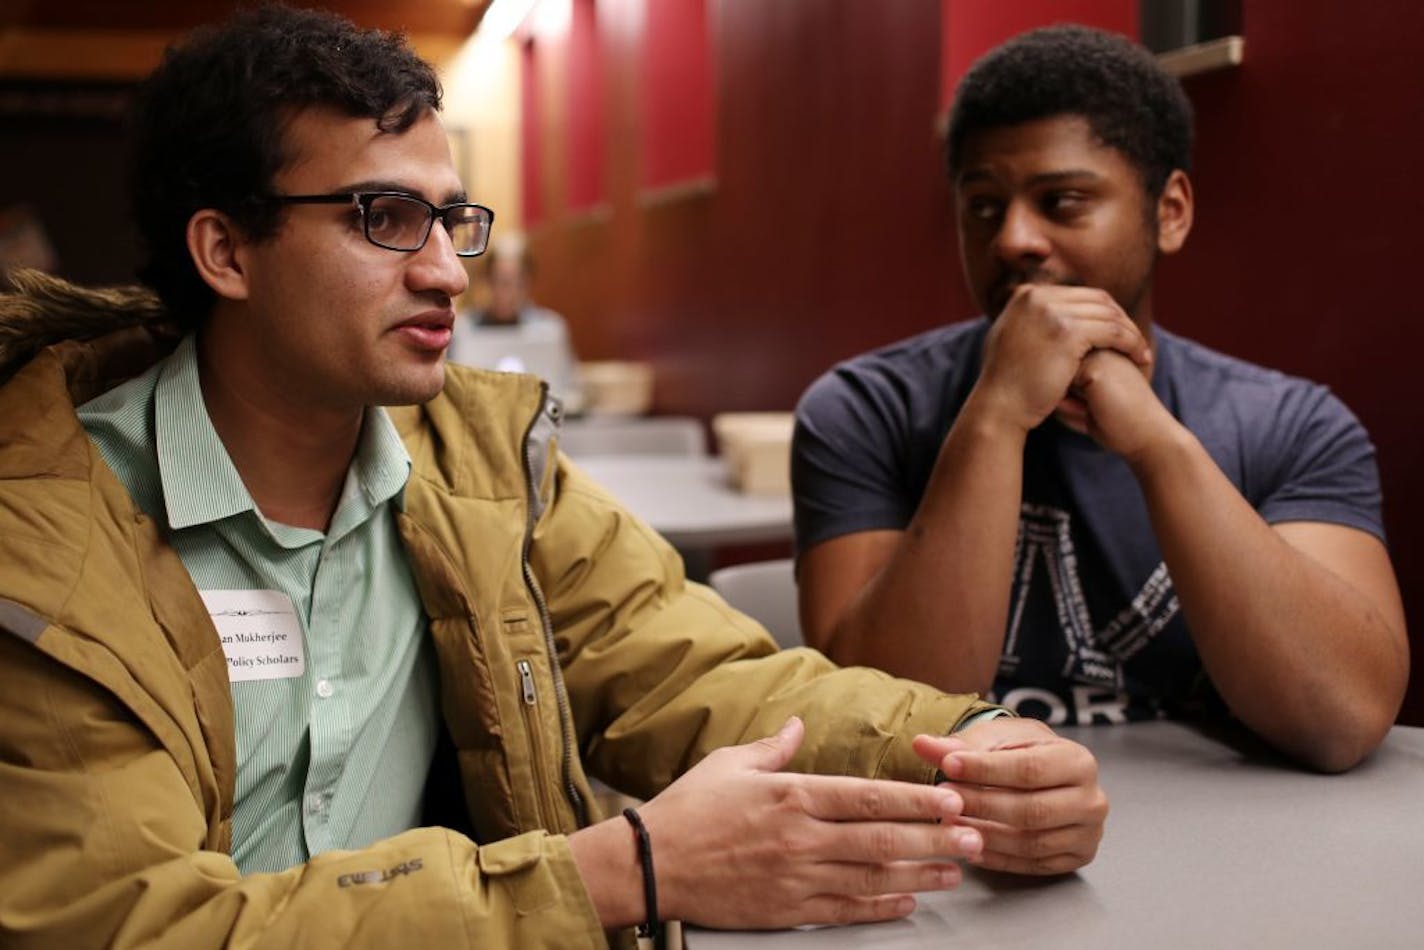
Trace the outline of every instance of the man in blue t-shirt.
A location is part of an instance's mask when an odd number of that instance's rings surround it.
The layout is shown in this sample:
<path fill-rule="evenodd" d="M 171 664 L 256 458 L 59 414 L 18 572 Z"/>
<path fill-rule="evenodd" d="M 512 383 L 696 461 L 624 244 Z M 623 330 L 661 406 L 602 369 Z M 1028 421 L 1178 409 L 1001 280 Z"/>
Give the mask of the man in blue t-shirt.
<path fill-rule="evenodd" d="M 1384 543 L 1373 447 L 1360 424 L 1326 388 L 1218 354 L 1153 326 L 1151 286 L 1156 258 L 1182 248 L 1192 224 L 1191 109 L 1179 84 L 1144 49 L 1118 36 L 1080 27 L 1055 27 L 1026 33 L 982 57 L 961 82 L 950 120 L 948 151 L 965 277 L 986 318 L 939 328 L 840 364 L 813 385 L 799 406 L 793 464 L 802 624 L 808 641 L 842 662 L 874 665 L 952 690 L 989 692 L 1010 708 L 1057 723 L 1111 722 L 1223 707 L 1277 748 L 1318 769 L 1349 769 L 1379 743 L 1397 712 L 1408 676 L 1408 647 L 1397 585 Z"/>

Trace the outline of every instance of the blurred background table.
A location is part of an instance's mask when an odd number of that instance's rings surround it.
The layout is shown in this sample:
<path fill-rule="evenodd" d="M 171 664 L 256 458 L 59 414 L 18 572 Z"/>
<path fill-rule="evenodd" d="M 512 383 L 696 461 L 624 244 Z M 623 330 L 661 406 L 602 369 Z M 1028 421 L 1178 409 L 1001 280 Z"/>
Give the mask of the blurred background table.
<path fill-rule="evenodd" d="M 789 496 L 763 496 L 740 493 L 731 486 L 723 461 L 717 457 L 697 456 L 616 454 L 575 456 L 574 463 L 682 552 L 703 551 L 722 545 L 749 544 L 789 540 L 792 536 L 792 505 Z"/>
<path fill-rule="evenodd" d="M 1350 774 L 1327 776 L 1298 771 L 1240 737 L 1229 745 L 1181 723 L 1163 721 L 1118 727 L 1079 727 L 1060 730 L 1095 750 L 1111 803 L 1106 835 L 1096 861 L 1069 878 L 1041 881 L 970 870 L 963 885 L 954 892 L 922 897 L 915 915 L 895 923 L 763 933 L 690 931 L 688 944 L 696 950 L 743 948 L 1017 948 L 1418 947 L 1424 940 L 1424 729 L 1396 727 L 1380 750 Z"/>

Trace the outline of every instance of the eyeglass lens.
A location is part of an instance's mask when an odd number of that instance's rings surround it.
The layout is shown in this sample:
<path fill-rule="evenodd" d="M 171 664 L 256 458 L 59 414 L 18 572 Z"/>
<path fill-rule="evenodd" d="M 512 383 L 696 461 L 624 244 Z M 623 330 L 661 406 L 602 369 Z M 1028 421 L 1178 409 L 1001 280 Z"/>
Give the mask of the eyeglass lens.
<path fill-rule="evenodd" d="M 366 211 L 367 235 L 373 242 L 388 248 L 406 251 L 418 250 L 423 246 L 430 230 L 435 212 L 424 202 L 409 197 L 394 195 L 372 196 Z M 443 221 L 457 255 L 472 256 L 484 251 L 489 235 L 490 218 L 480 207 L 457 205 L 446 211 Z"/>

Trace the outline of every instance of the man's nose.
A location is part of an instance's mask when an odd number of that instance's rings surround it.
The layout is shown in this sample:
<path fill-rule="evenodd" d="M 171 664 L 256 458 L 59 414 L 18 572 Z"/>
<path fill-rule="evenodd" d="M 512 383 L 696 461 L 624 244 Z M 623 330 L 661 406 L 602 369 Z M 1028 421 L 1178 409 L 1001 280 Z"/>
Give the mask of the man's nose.
<path fill-rule="evenodd" d="M 1052 249 L 1040 216 L 1033 207 L 1022 201 L 1014 201 L 1007 206 L 999 229 L 994 238 L 993 245 L 994 252 L 1002 261 L 1013 262 L 1028 259 L 1043 260 L 1050 256 Z"/>
<path fill-rule="evenodd" d="M 414 253 L 414 259 L 407 271 L 407 281 L 413 291 L 439 290 L 452 298 L 467 290 L 469 278 L 462 259 L 455 252 L 450 234 L 438 221 L 431 231 L 424 246 Z"/>

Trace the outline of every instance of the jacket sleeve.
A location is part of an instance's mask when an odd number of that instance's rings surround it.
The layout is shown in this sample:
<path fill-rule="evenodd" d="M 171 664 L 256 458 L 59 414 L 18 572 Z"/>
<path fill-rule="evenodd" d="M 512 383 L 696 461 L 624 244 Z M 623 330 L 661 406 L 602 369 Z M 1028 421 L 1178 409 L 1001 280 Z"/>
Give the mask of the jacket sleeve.
<path fill-rule="evenodd" d="M 992 707 L 971 695 L 947 695 L 929 687 L 864 668 L 839 668 L 810 648 L 778 652 L 768 633 L 704 586 L 686 581 L 678 554 L 650 528 L 622 508 L 572 464 L 561 459 L 553 501 L 536 529 L 531 558 L 549 601 L 556 642 L 585 762 L 592 774 L 628 793 L 650 798 L 712 750 L 772 735 L 792 713 L 805 720 L 808 736 L 789 768 L 796 771 L 930 781 L 934 771 L 913 753 L 909 740 L 918 733 L 945 734 L 968 714 Z"/>
<path fill-rule="evenodd" d="M 11 947 L 287 947 L 320 948 L 603 946 L 603 935 L 564 838 L 536 831 L 481 848 L 450 830 L 413 829 L 358 851 L 328 853 L 282 873 L 241 875 L 227 853 L 203 848 L 213 839 L 198 796 L 174 758 L 114 695 L 0 626 L 0 946 Z"/>

